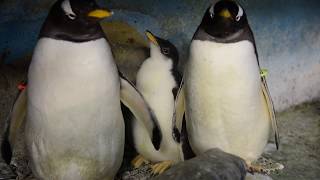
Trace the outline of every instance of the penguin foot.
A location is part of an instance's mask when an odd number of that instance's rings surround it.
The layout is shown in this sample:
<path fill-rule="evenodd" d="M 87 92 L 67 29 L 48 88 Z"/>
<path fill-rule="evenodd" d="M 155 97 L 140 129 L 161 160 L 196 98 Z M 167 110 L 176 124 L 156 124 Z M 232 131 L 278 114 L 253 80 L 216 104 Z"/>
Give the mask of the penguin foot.
<path fill-rule="evenodd" d="M 261 169 L 261 173 L 269 175 L 273 173 L 277 173 L 284 168 L 284 165 L 281 164 L 274 161 L 270 159 L 268 159 L 264 157 L 260 157 L 260 158 L 252 163 L 253 166 L 259 166 Z"/>
<path fill-rule="evenodd" d="M 257 165 L 251 165 L 247 164 L 247 172 L 249 172 L 251 174 L 259 173 L 263 173 L 264 175 L 263 171 L 263 168 L 261 166 Z"/>
<path fill-rule="evenodd" d="M 152 172 L 154 175 L 159 174 L 161 174 L 172 166 L 175 163 L 172 161 L 162 161 L 162 162 L 155 164 L 151 166 L 152 170 Z"/>
<path fill-rule="evenodd" d="M 140 154 L 134 158 L 131 162 L 131 163 L 134 168 L 138 168 L 142 166 L 144 164 L 146 164 L 151 163 L 141 155 Z"/>

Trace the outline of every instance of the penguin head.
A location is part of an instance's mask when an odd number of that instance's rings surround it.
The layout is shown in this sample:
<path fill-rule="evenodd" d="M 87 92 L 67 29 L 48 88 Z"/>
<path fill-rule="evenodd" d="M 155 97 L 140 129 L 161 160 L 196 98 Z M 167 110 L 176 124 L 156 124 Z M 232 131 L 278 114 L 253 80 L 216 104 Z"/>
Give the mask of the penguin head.
<path fill-rule="evenodd" d="M 247 26 L 248 24 L 246 14 L 242 7 L 236 2 L 232 0 L 223 0 L 219 1 L 215 4 L 210 6 L 207 10 L 204 16 L 200 26 L 204 31 L 213 37 L 218 38 L 225 38 L 231 36 Z"/>
<path fill-rule="evenodd" d="M 98 23 L 98 21 L 104 18 L 108 17 L 112 15 L 112 12 L 104 9 L 100 8 L 94 0 L 61 0 L 57 2 L 58 4 L 62 10 L 67 21 L 71 22 L 76 21 L 81 21 L 84 23 Z"/>
<path fill-rule="evenodd" d="M 96 39 L 103 36 L 103 33 L 99 24 L 99 21 L 103 19 L 112 15 L 113 13 L 110 11 L 99 7 L 97 3 L 93 0 L 58 0 L 52 7 L 40 33 L 40 37 L 49 37 L 57 39 L 67 40 L 81 42 Z"/>
<path fill-rule="evenodd" d="M 174 66 L 177 66 L 178 64 L 179 57 L 177 49 L 170 41 L 166 40 L 156 36 L 149 31 L 147 30 L 145 33 L 150 43 L 150 53 L 151 57 L 154 56 L 159 56 L 164 57 L 161 59 L 170 60 L 172 61 Z"/>

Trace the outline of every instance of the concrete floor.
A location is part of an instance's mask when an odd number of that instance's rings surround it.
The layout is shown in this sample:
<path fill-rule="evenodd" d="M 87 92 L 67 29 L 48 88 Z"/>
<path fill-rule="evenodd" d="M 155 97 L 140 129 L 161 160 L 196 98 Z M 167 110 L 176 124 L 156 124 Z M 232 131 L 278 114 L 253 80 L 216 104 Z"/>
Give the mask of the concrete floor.
<path fill-rule="evenodd" d="M 277 175 L 273 175 L 273 179 L 286 180 L 313 180 L 320 179 L 320 101 L 316 102 L 310 103 L 300 105 L 289 109 L 283 112 L 278 113 L 279 127 L 281 139 L 280 150 L 272 154 L 272 159 L 273 159 L 281 163 L 285 166 L 284 170 Z"/>

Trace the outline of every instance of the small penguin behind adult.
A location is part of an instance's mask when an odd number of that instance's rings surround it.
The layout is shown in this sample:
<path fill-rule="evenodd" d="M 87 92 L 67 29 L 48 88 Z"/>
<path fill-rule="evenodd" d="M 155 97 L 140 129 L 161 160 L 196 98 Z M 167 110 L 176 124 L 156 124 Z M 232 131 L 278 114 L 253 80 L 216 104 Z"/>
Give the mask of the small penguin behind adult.
<path fill-rule="evenodd" d="M 27 155 L 30 159 L 30 163 L 33 174 L 40 179 L 67 179 L 71 180 L 100 179 L 113 179 L 119 168 L 123 159 L 124 143 L 124 123 L 120 105 L 120 101 L 130 109 L 137 120 L 141 122 L 146 128 L 153 145 L 158 149 L 161 141 L 161 133 L 155 116 L 141 94 L 117 69 L 108 41 L 99 25 L 99 21 L 112 15 L 111 11 L 100 8 L 94 0 L 58 0 L 52 7 L 42 27 L 33 55 L 28 74 L 28 84 L 26 89 L 21 92 L 10 115 L 10 123 L 5 144 L 9 144 L 9 149 L 14 147 L 16 127 L 21 126 L 25 127 Z M 10 156 L 6 160 L 10 163 Z"/>
<path fill-rule="evenodd" d="M 208 8 L 192 40 L 190 47 L 190 56 L 185 66 L 184 81 L 181 86 L 177 100 L 185 98 L 185 102 L 175 108 L 177 112 L 186 111 L 186 118 L 187 130 L 190 144 L 194 152 L 198 155 L 212 148 L 219 148 L 224 151 L 242 157 L 246 162 L 250 166 L 253 161 L 257 160 L 262 153 L 268 141 L 271 126 L 273 127 L 275 142 L 278 149 L 279 143 L 279 138 L 273 105 L 264 76 L 260 76 L 260 68 L 253 34 L 249 25 L 245 11 L 240 4 L 232 0 L 221 0 Z M 181 121 L 182 117 L 181 115 L 177 122 Z"/>
<path fill-rule="evenodd" d="M 138 121 L 134 120 L 132 127 L 134 146 L 139 155 L 132 160 L 133 167 L 140 167 L 145 162 L 157 162 L 152 168 L 154 174 L 159 174 L 163 172 L 173 164 L 183 160 L 179 139 L 174 132 L 176 130 L 173 124 L 174 105 L 176 96 L 181 80 L 181 76 L 178 70 L 179 55 L 175 46 L 170 42 L 154 35 L 149 31 L 145 31 L 150 45 L 150 57 L 145 60 L 138 71 L 136 79 L 136 83 L 137 89 L 141 92 L 145 99 L 149 104 L 156 116 L 163 136 L 159 150 L 155 149 L 147 132 L 143 125 Z"/>

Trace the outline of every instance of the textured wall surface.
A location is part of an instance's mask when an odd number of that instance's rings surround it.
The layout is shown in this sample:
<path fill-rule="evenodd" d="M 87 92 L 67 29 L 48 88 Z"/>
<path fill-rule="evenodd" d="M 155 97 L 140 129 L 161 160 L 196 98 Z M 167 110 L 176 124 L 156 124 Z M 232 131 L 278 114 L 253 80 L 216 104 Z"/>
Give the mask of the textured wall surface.
<path fill-rule="evenodd" d="M 283 0 L 274 1 L 270 0 L 242 0 L 240 1 L 246 10 L 250 23 L 255 35 L 261 66 L 269 70 L 268 80 L 270 88 L 275 104 L 277 110 L 282 110 L 294 104 L 298 104 L 306 101 L 310 101 L 320 97 L 320 22 L 320 0 L 293 0 L 289 1 Z M 110 0 L 104 1 L 100 0 L 100 3 L 106 5 L 116 13 L 111 20 L 122 20 L 137 28 L 139 32 L 143 33 L 146 28 L 157 34 L 169 39 L 178 46 L 183 58 L 182 61 L 187 57 L 189 43 L 196 28 L 199 23 L 206 8 L 211 1 L 207 0 L 139 0 L 134 1 L 130 0 Z M 6 61 L 11 62 L 27 55 L 31 54 L 36 41 L 37 35 L 50 6 L 55 1 L 51 0 L 2 0 L 0 3 L 0 53 L 5 53 L 7 58 Z"/>

